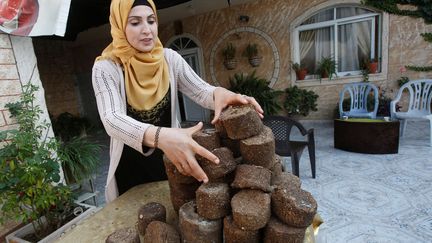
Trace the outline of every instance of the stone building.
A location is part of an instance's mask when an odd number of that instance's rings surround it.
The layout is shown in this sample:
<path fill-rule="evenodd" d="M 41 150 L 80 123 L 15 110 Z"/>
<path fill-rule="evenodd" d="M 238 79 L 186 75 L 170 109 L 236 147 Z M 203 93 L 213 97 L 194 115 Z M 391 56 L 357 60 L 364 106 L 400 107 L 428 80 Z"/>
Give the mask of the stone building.
<path fill-rule="evenodd" d="M 237 73 L 251 73 L 255 71 L 257 75 L 269 80 L 271 88 L 282 90 L 292 85 L 315 91 L 319 96 L 317 111 L 302 119 L 325 120 L 333 119 L 338 99 L 338 94 L 344 84 L 363 80 L 358 68 L 363 56 L 379 58 L 379 72 L 369 76 L 371 81 L 387 91 L 391 98 L 398 88 L 396 80 L 402 76 L 407 76 L 411 79 L 430 78 L 431 73 L 407 71 L 401 74 L 401 68 L 408 64 L 417 65 L 432 65 L 432 45 L 424 41 L 419 33 L 432 32 L 432 25 L 428 25 L 421 19 L 391 15 L 362 6 L 359 0 L 308 0 L 300 1 L 261 0 L 257 1 L 247 1 L 207 12 L 194 8 L 196 1 L 190 1 L 180 5 L 176 13 L 190 16 L 174 20 L 167 10 L 161 10 L 159 16 L 161 20 L 159 31 L 160 38 L 165 46 L 178 50 L 196 69 L 203 79 L 214 85 L 228 86 L 228 78 Z M 9 129 L 15 125 L 3 105 L 18 98 L 21 84 L 27 82 L 30 76 L 36 79 L 39 75 L 45 95 L 47 109 L 51 115 L 56 116 L 64 112 L 86 117 L 95 123 L 99 121 L 91 83 L 91 70 L 94 60 L 110 41 L 109 26 L 107 24 L 81 32 L 73 42 L 60 39 L 15 37 L 4 34 L 0 35 L 0 81 L 1 85 L 0 98 L 0 130 Z M 339 70 L 338 77 L 321 79 L 316 75 L 317 61 L 326 53 L 338 59 L 338 63 L 346 63 L 348 59 L 357 63 Z M 222 49 L 229 41 L 237 47 L 238 66 L 233 70 L 227 70 L 223 65 Z M 246 58 L 241 54 L 248 43 L 257 43 L 262 60 L 261 65 L 257 67 L 250 66 Z M 292 62 L 303 62 L 312 69 L 305 80 L 296 80 L 296 76 L 291 67 Z M 350 47 L 338 45 L 336 39 L 345 44 L 354 39 L 357 44 Z M 190 104 L 185 104 L 186 112 L 203 112 L 207 117 L 208 111 L 192 110 Z M 350 26 L 357 26 L 357 31 L 349 30 Z"/>

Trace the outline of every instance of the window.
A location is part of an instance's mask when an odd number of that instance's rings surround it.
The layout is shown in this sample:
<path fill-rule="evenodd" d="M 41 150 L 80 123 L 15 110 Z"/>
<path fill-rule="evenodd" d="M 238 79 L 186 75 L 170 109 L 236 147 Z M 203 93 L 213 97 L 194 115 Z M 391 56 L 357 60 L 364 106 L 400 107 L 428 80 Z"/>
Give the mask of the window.
<path fill-rule="evenodd" d="M 381 15 L 368 9 L 363 8 L 356 6 L 341 6 L 324 9 L 308 18 L 295 28 L 294 36 L 295 46 L 294 44 L 295 52 L 294 60 L 308 69 L 309 79 L 319 78 L 318 65 L 321 59 L 330 57 L 335 60 L 337 68 L 337 76 L 343 76 L 360 75 L 366 60 L 381 60 Z"/>

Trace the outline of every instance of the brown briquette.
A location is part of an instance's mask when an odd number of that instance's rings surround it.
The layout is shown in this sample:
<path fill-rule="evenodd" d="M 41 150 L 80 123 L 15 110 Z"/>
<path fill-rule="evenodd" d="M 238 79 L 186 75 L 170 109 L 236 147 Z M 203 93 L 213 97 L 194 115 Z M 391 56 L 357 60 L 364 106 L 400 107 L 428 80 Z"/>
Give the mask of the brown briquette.
<path fill-rule="evenodd" d="M 118 230 L 117 230 L 109 235 L 106 240 L 105 242 L 108 243 L 140 243 L 140 238 L 138 233 L 136 229 L 132 228 L 123 228 Z"/>
<path fill-rule="evenodd" d="M 270 168 L 273 164 L 275 152 L 275 145 L 274 136 L 271 129 L 265 125 L 261 133 L 257 135 L 240 141 L 240 151 L 243 158 L 244 163 L 262 166 L 266 168 Z"/>
<path fill-rule="evenodd" d="M 214 124 L 215 128 L 215 129 L 218 134 L 220 138 L 227 138 L 227 134 L 225 129 L 221 120 L 220 119 Z"/>
<path fill-rule="evenodd" d="M 175 166 L 166 156 L 167 155 L 163 155 L 163 159 L 168 180 L 172 182 L 185 184 L 189 184 L 198 182 L 195 178 L 191 176 L 187 176 L 180 173 Z"/>
<path fill-rule="evenodd" d="M 271 217 L 271 218 L 266 227 L 264 231 L 264 243 L 304 243 L 305 232 L 307 227 L 298 228 L 296 227 L 286 225 L 275 217 Z"/>
<path fill-rule="evenodd" d="M 176 212 L 178 212 L 179 208 L 185 203 L 195 199 L 195 192 L 197 188 L 202 184 L 196 181 L 195 183 L 189 184 L 176 183 L 169 181 L 170 193 L 170 197 L 173 207 Z"/>
<path fill-rule="evenodd" d="M 213 179 L 220 178 L 226 175 L 235 170 L 236 165 L 237 165 L 232 153 L 229 149 L 225 147 L 220 147 L 222 148 L 217 148 L 211 151 L 213 154 L 219 158 L 219 163 L 217 164 L 203 157 L 197 157 L 199 163 L 206 174 L 210 180 Z"/>
<path fill-rule="evenodd" d="M 145 235 L 146 229 L 149 223 L 156 220 L 157 221 L 166 222 L 166 210 L 165 206 L 159 203 L 155 202 L 151 202 L 141 206 L 138 210 L 138 231 L 141 235 Z"/>
<path fill-rule="evenodd" d="M 288 188 L 299 189 L 301 188 L 301 182 L 300 178 L 290 172 L 283 172 L 276 176 L 272 182 L 272 185 L 275 187 L 283 188 L 288 189 Z"/>
<path fill-rule="evenodd" d="M 253 106 L 248 104 L 249 105 L 243 105 L 231 106 L 224 110 L 221 114 L 220 118 L 229 138 L 234 139 L 243 139 L 251 137 L 256 135 L 260 133 L 263 128 L 263 124 L 258 114 L 255 110 Z"/>
<path fill-rule="evenodd" d="M 236 159 L 237 158 L 241 156 L 240 149 L 240 142 L 239 140 L 235 140 L 228 138 L 221 138 L 221 146 L 229 148 L 233 153 L 233 155 Z"/>
<path fill-rule="evenodd" d="M 228 184 L 222 183 L 205 183 L 200 186 L 196 191 L 196 199 L 197 211 L 199 215 L 205 218 L 210 220 L 219 219 L 224 217 L 230 213 L 230 199 L 231 201 L 230 193 L 230 189 Z"/>
<path fill-rule="evenodd" d="M 259 230 L 244 230 L 236 226 L 233 220 L 232 216 L 226 216 L 224 219 L 223 224 L 224 242 L 227 243 L 237 243 L 241 242 L 248 243 L 257 243 L 261 242 L 261 235 Z"/>
<path fill-rule="evenodd" d="M 147 243 L 180 243 L 181 241 L 180 235 L 174 227 L 164 222 L 156 221 L 152 221 L 148 226 L 145 233 L 144 238 L 144 242 Z"/>
<path fill-rule="evenodd" d="M 257 230 L 264 227 L 267 223 L 271 216 L 270 195 L 259 190 L 243 189 L 233 196 L 231 203 L 232 212 L 234 223 L 240 228 L 244 230 Z"/>
<path fill-rule="evenodd" d="M 202 217 L 197 213 L 196 209 L 196 205 L 195 201 L 190 201 L 182 206 L 179 211 L 179 226 L 183 241 L 189 243 L 201 243 L 205 242 L 218 243 L 222 243 L 222 219 L 214 220 L 209 220 Z"/>
<path fill-rule="evenodd" d="M 210 182 L 213 183 L 225 183 L 229 185 L 234 181 L 235 174 L 235 170 L 222 177 L 218 178 L 209 178 L 209 184 Z"/>
<path fill-rule="evenodd" d="M 209 129 L 211 128 L 207 129 L 204 129 L 193 134 L 192 137 L 196 142 L 205 148 L 210 151 L 217 148 L 221 147 L 220 139 L 218 134 L 215 129 Z"/>
<path fill-rule="evenodd" d="M 271 192 L 271 172 L 270 170 L 260 166 L 251 165 L 245 164 L 241 164 L 236 167 L 234 182 L 230 185 L 234 188 L 245 189 L 256 189 L 261 190 L 265 192 Z"/>
<path fill-rule="evenodd" d="M 273 213 L 283 222 L 288 225 L 296 227 L 305 227 L 309 226 L 312 222 L 315 215 L 317 211 L 317 205 L 316 201 L 310 193 L 301 189 L 297 189 L 293 187 L 285 188 L 276 187 L 273 192 L 271 198 L 271 205 Z"/>

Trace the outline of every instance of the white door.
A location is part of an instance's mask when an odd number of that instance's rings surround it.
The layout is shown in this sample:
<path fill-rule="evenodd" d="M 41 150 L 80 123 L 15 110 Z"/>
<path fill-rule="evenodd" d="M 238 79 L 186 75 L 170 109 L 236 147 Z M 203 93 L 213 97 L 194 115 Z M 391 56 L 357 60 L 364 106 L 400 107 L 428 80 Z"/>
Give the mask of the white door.
<path fill-rule="evenodd" d="M 184 110 L 185 112 L 185 120 L 188 121 L 206 121 L 206 122 L 210 121 L 210 112 L 209 110 L 204 108 L 197 104 L 186 96 L 187 95 L 182 94 Z M 201 76 L 198 55 L 197 49 L 195 47 L 194 49 L 190 49 L 186 52 L 189 54 L 184 54 L 180 53 L 186 61 L 199 76 Z"/>

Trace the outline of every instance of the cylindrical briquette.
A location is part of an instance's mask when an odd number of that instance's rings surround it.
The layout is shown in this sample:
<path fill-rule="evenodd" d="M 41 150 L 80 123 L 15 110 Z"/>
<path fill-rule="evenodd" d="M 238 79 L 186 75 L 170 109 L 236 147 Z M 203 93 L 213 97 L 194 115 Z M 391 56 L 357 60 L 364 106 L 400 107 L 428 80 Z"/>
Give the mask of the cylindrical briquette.
<path fill-rule="evenodd" d="M 222 183 L 207 183 L 201 185 L 196 192 L 196 199 L 197 211 L 199 215 L 207 219 L 213 220 L 222 218 L 230 213 L 230 199 L 231 201 L 230 193 L 230 189 L 228 184 Z"/>
<path fill-rule="evenodd" d="M 250 164 L 261 166 L 266 168 L 270 168 L 273 164 L 275 152 L 275 145 L 274 136 L 270 128 L 264 125 L 262 132 L 257 135 L 240 141 L 240 151 L 242 156 L 245 163 Z"/>
<path fill-rule="evenodd" d="M 200 243 L 205 242 L 218 243 L 222 243 L 222 219 L 214 220 L 209 220 L 202 217 L 197 213 L 196 209 L 196 205 L 195 201 L 190 201 L 182 206 L 179 211 L 179 225 L 182 237 L 184 243 Z"/>
<path fill-rule="evenodd" d="M 234 222 L 239 228 L 246 230 L 257 230 L 264 227 L 267 223 L 270 218 L 271 214 L 270 199 L 270 195 L 259 190 L 244 189 L 234 195 L 231 201 L 231 205 Z"/>
<path fill-rule="evenodd" d="M 138 210 L 138 230 L 141 235 L 145 235 L 146 229 L 149 223 L 156 220 L 157 221 L 166 222 L 166 210 L 165 206 L 159 203 L 155 202 L 151 202 L 141 206 Z"/>

